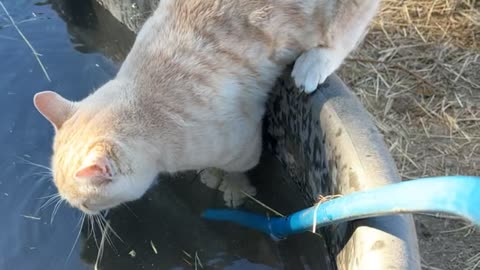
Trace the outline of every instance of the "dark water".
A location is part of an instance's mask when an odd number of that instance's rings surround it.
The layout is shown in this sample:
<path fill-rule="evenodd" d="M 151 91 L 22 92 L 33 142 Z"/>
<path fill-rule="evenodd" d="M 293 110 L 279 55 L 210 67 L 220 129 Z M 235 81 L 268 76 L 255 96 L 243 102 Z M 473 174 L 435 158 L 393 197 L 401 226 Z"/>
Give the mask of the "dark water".
<path fill-rule="evenodd" d="M 8 0 L 2 1 L 22 31 L 38 52 L 52 81 L 47 80 L 31 52 L 0 8 L 0 148 L 0 270 L 19 269 L 93 269 L 97 258 L 100 233 L 96 230 L 95 238 L 86 224 L 81 229 L 79 223 L 81 213 L 62 204 L 52 221 L 53 205 L 40 209 L 47 196 L 57 193 L 55 187 L 45 174 L 51 152 L 53 130 L 33 107 L 32 98 L 37 91 L 51 89 L 74 101 L 80 99 L 113 77 L 135 36 L 120 25 L 102 9 L 88 1 L 63 1 L 39 2 L 28 0 Z M 324 260 L 325 248 L 322 239 L 311 234 L 300 235 L 278 242 L 273 241 L 267 236 L 229 224 L 207 222 L 199 217 L 202 211 L 210 207 L 223 207 L 222 195 L 205 187 L 190 173 L 173 178 L 165 177 L 140 200 L 109 212 L 107 218 L 122 240 L 112 237 L 114 249 L 107 244 L 102 259 L 97 265 L 98 269 L 201 269 L 192 257 L 197 255 L 205 269 L 326 269 Z M 265 155 L 262 165 L 251 174 L 259 190 L 258 198 L 280 211 L 287 213 L 304 207 L 296 190 L 285 184 L 275 160 Z M 245 207 L 264 212 L 250 200 Z M 79 241 L 74 245 L 79 232 Z"/>

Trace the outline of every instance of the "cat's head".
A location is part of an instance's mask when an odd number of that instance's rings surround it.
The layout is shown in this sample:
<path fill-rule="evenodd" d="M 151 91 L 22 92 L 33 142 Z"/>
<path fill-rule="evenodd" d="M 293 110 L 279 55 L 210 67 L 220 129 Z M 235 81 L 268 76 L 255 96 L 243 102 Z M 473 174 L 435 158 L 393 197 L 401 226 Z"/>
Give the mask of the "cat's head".
<path fill-rule="evenodd" d="M 125 202 L 135 200 L 142 196 L 156 177 L 155 165 L 153 160 L 149 158 L 148 151 L 144 145 L 129 138 L 128 125 L 122 125 L 128 120 L 117 114 L 111 100 L 102 104 L 101 97 L 91 98 L 91 96 L 80 102 L 72 102 L 65 99 L 56 93 L 47 91 L 35 94 L 34 103 L 36 108 L 55 127 L 55 136 L 53 148 L 53 155 L 51 163 L 54 182 L 62 198 L 69 202 L 73 206 L 88 214 L 96 214 L 103 210 L 117 206 Z"/>

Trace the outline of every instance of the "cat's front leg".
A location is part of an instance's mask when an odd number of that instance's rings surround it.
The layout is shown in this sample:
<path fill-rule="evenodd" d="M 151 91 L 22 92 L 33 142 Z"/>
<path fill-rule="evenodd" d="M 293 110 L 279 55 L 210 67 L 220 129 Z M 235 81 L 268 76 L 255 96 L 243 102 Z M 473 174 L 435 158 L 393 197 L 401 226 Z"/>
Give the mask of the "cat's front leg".
<path fill-rule="evenodd" d="M 327 48 L 321 48 L 317 47 L 309 50 L 300 55 L 300 57 L 295 62 L 292 74 L 295 84 L 300 90 L 308 94 L 313 92 L 317 89 L 318 85 L 323 83 L 341 64 L 344 58 L 344 54 L 338 50 Z"/>
<path fill-rule="evenodd" d="M 204 170 L 200 172 L 200 179 L 202 183 L 213 189 L 217 189 L 223 192 L 223 196 L 225 203 L 228 207 L 238 207 L 243 204 L 248 195 L 252 196 L 256 196 L 256 189 L 251 185 L 250 181 L 245 173 L 235 172 L 229 172 L 223 171 L 219 169 L 214 168 L 210 168 Z"/>
<path fill-rule="evenodd" d="M 310 44 L 310 46 L 318 46 L 303 52 L 296 61 L 292 73 L 296 86 L 306 93 L 310 93 L 316 90 L 319 84 L 323 83 L 327 77 L 331 75 L 337 70 L 348 55 L 360 42 L 365 34 L 368 25 L 375 14 L 380 0 L 344 1 L 332 1 L 312 0 L 319 4 L 319 10 L 320 14 L 317 14 L 315 19 L 323 20 L 322 26 L 318 30 L 321 34 L 317 44 Z M 322 44 L 321 48 L 318 44 Z"/>

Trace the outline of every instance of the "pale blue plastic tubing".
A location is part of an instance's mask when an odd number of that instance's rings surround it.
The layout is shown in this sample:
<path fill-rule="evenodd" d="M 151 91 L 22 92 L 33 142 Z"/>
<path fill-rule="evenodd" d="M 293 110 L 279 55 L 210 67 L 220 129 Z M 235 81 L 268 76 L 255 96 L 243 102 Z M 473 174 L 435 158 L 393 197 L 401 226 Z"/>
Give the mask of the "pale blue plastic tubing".
<path fill-rule="evenodd" d="M 289 235 L 306 231 L 312 230 L 315 212 L 316 212 L 316 226 L 320 227 L 335 223 L 370 217 L 402 213 L 439 212 L 453 214 L 463 217 L 480 226 L 480 177 L 468 176 L 446 176 L 444 177 L 435 177 L 413 180 L 397 183 L 366 191 L 358 192 L 334 199 L 295 213 L 287 217 L 272 218 L 237 210 L 208 210 L 204 212 L 203 217 L 212 220 L 233 222 L 265 233 L 278 238 L 283 238 Z"/>

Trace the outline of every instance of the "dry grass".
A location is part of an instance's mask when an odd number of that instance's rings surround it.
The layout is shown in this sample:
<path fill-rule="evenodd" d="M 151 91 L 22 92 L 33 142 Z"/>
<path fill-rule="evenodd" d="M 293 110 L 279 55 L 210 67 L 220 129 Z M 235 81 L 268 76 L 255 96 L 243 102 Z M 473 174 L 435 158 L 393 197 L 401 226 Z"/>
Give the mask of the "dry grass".
<path fill-rule="evenodd" d="M 353 88 L 369 111 L 373 114 L 379 128 L 384 134 L 398 165 L 401 175 L 405 178 L 425 176 L 455 174 L 475 174 L 480 166 L 480 4 L 473 0 L 460 1 L 446 0 L 410 1 L 391 1 L 384 1 L 380 14 L 376 19 L 363 45 L 352 57 L 341 71 L 341 77 Z"/>
<path fill-rule="evenodd" d="M 480 1 L 472 0 L 408 0 L 404 1 L 384 0 L 379 15 L 375 20 L 362 46 L 351 57 L 339 74 L 354 91 L 374 117 L 378 127 L 384 135 L 391 152 L 395 159 L 402 177 L 407 179 L 428 176 L 460 174 L 472 175 L 479 174 L 480 164 Z M 427 266 L 442 269 L 465 269 L 461 266 L 473 254 L 480 253 L 480 245 L 474 250 L 465 250 L 463 258 L 460 254 L 450 263 L 439 261 L 430 266 L 430 260 L 441 260 L 441 256 L 428 256 L 431 251 L 421 250 Z M 444 234 L 447 247 L 453 241 L 462 241 L 462 237 L 449 240 L 448 234 Z M 416 221 L 428 223 L 435 222 L 421 217 Z M 458 220 L 448 225 L 460 227 Z M 423 247 L 426 240 L 421 237 Z M 432 220 L 443 222 L 441 218 Z M 474 236 L 480 237 L 477 232 Z"/>

